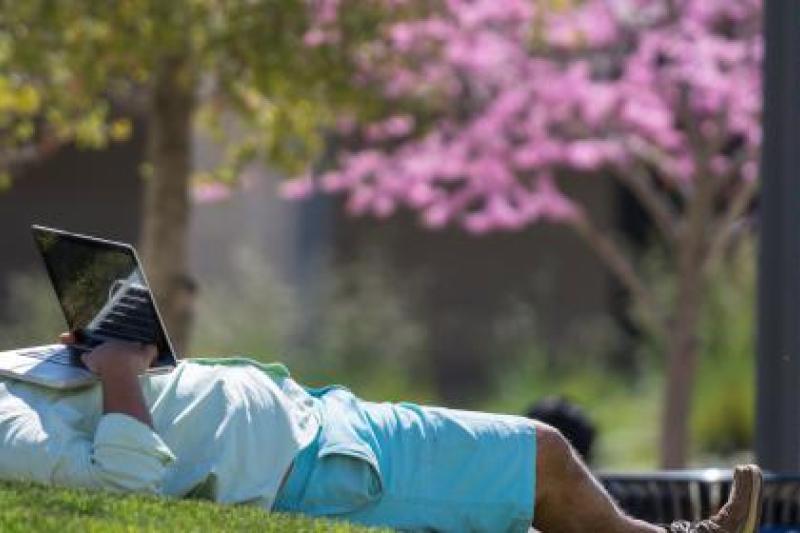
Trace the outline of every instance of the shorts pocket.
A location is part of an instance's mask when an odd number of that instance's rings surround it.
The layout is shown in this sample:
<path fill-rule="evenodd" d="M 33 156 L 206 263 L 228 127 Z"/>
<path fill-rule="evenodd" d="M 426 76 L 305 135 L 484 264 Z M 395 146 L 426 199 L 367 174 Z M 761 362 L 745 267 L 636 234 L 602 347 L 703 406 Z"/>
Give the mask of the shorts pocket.
<path fill-rule="evenodd" d="M 323 407 L 323 421 L 318 439 L 318 451 L 302 497 L 303 512 L 314 515 L 342 515 L 362 508 L 380 498 L 383 492 L 383 484 L 376 455 L 370 444 L 374 441 L 370 425 L 361 408 L 360 402 L 349 390 L 342 388 L 329 388 L 318 395 Z"/>
<path fill-rule="evenodd" d="M 341 453 L 329 453 L 319 456 L 308 480 L 303 498 L 302 509 L 309 514 L 323 516 L 345 514 L 362 508 L 380 498 L 382 492 L 380 479 L 372 464 L 359 457 Z"/>

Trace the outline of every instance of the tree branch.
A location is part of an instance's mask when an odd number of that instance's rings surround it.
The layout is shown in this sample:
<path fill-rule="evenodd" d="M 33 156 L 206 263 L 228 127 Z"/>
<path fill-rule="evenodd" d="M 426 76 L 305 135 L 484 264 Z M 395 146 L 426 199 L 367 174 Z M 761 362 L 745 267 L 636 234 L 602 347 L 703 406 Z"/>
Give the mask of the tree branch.
<path fill-rule="evenodd" d="M 739 218 L 743 216 L 758 191 L 758 180 L 749 180 L 742 183 L 717 224 L 709 246 L 709 250 L 703 265 L 704 272 L 709 273 L 717 263 L 730 244 L 735 234 L 736 223 Z"/>
<path fill-rule="evenodd" d="M 713 154 L 717 153 L 721 147 L 720 141 L 711 144 L 704 142 L 696 116 L 691 111 L 689 103 L 689 85 L 682 85 L 680 92 L 679 115 L 682 120 L 696 164 L 694 183 L 691 195 L 688 199 L 686 221 L 681 230 L 681 239 L 678 263 L 679 277 L 692 277 L 696 269 L 701 275 L 701 279 L 707 273 L 706 268 L 712 253 L 713 240 L 707 228 L 713 223 L 715 200 L 719 185 L 719 180 L 712 170 L 710 163 Z M 718 120 L 725 120 L 721 114 Z M 693 290 L 699 290 L 696 286 Z M 731 206 L 737 202 L 733 201 Z"/>
<path fill-rule="evenodd" d="M 680 176 L 680 172 L 668 154 L 664 152 L 657 146 L 636 135 L 630 135 L 625 138 L 625 145 L 637 156 L 643 161 L 653 166 L 660 177 L 673 185 L 677 185 L 676 176 Z M 684 189 L 677 187 L 680 193 L 685 193 Z"/>
<path fill-rule="evenodd" d="M 632 192 L 637 199 L 650 215 L 654 223 L 671 245 L 677 239 L 677 222 L 674 210 L 669 203 L 653 185 L 650 179 L 645 173 L 645 169 L 640 169 L 630 172 L 620 172 L 614 174 L 617 179 Z"/>
<path fill-rule="evenodd" d="M 633 297 L 641 306 L 644 311 L 644 317 L 648 324 L 658 334 L 664 334 L 664 323 L 660 316 L 659 307 L 654 295 L 641 279 L 617 243 L 605 233 L 600 231 L 585 214 L 573 220 L 570 224 L 575 231 L 583 238 L 616 277 L 619 282 L 629 291 Z"/>

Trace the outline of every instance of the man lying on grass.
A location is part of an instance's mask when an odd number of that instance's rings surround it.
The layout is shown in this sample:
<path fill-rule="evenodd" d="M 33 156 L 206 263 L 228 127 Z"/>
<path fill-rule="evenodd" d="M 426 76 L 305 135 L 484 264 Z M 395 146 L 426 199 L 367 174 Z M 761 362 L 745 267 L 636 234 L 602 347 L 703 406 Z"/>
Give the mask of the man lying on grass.
<path fill-rule="evenodd" d="M 252 503 L 271 510 L 345 519 L 351 522 L 410 530 L 461 531 L 526 531 L 531 523 L 542 532 L 662 532 L 666 529 L 625 517 L 555 429 L 527 418 L 460 411 L 402 403 L 367 403 L 340 386 L 310 391 L 295 383 L 282 365 L 264 365 L 240 359 L 184 361 L 170 374 L 141 376 L 157 355 L 154 348 L 137 344 L 107 343 L 82 356 L 85 365 L 99 377 L 99 386 L 71 392 L 56 391 L 10 380 L 0 380 L 0 477 L 69 486 L 203 498 L 228 503 Z M 756 466 L 736 469 L 732 498 L 718 515 L 696 524 L 674 523 L 665 528 L 671 532 L 755 533 L 761 496 L 761 474 Z M 61 338 L 68 343 L 74 340 L 67 334 Z"/>

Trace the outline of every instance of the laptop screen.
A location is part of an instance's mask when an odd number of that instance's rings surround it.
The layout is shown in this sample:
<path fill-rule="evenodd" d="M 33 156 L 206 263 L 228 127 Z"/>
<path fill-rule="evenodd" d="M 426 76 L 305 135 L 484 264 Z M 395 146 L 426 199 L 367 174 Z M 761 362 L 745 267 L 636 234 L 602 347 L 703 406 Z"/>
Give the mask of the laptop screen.
<path fill-rule="evenodd" d="M 160 320 L 151 294 L 132 247 L 126 245 L 34 226 L 33 232 L 70 330 L 78 333 L 82 342 L 92 346 L 109 339 L 115 339 L 154 344 L 158 347 L 159 355 L 156 366 L 175 365 L 175 359 Z"/>

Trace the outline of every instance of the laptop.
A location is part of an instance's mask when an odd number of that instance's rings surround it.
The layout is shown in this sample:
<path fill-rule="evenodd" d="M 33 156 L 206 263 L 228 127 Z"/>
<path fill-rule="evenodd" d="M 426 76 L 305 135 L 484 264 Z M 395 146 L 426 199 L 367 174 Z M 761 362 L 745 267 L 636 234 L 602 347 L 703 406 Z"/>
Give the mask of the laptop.
<path fill-rule="evenodd" d="M 177 360 L 134 248 L 130 245 L 36 225 L 32 229 L 35 242 L 40 252 L 70 331 L 74 332 L 78 342 L 74 345 L 50 344 L 0 352 L 0 375 L 56 389 L 69 389 L 83 387 L 96 382 L 96 376 L 81 363 L 80 355 L 109 340 L 118 340 L 154 344 L 158 350 L 158 356 L 148 373 L 168 372 L 176 366 Z"/>

